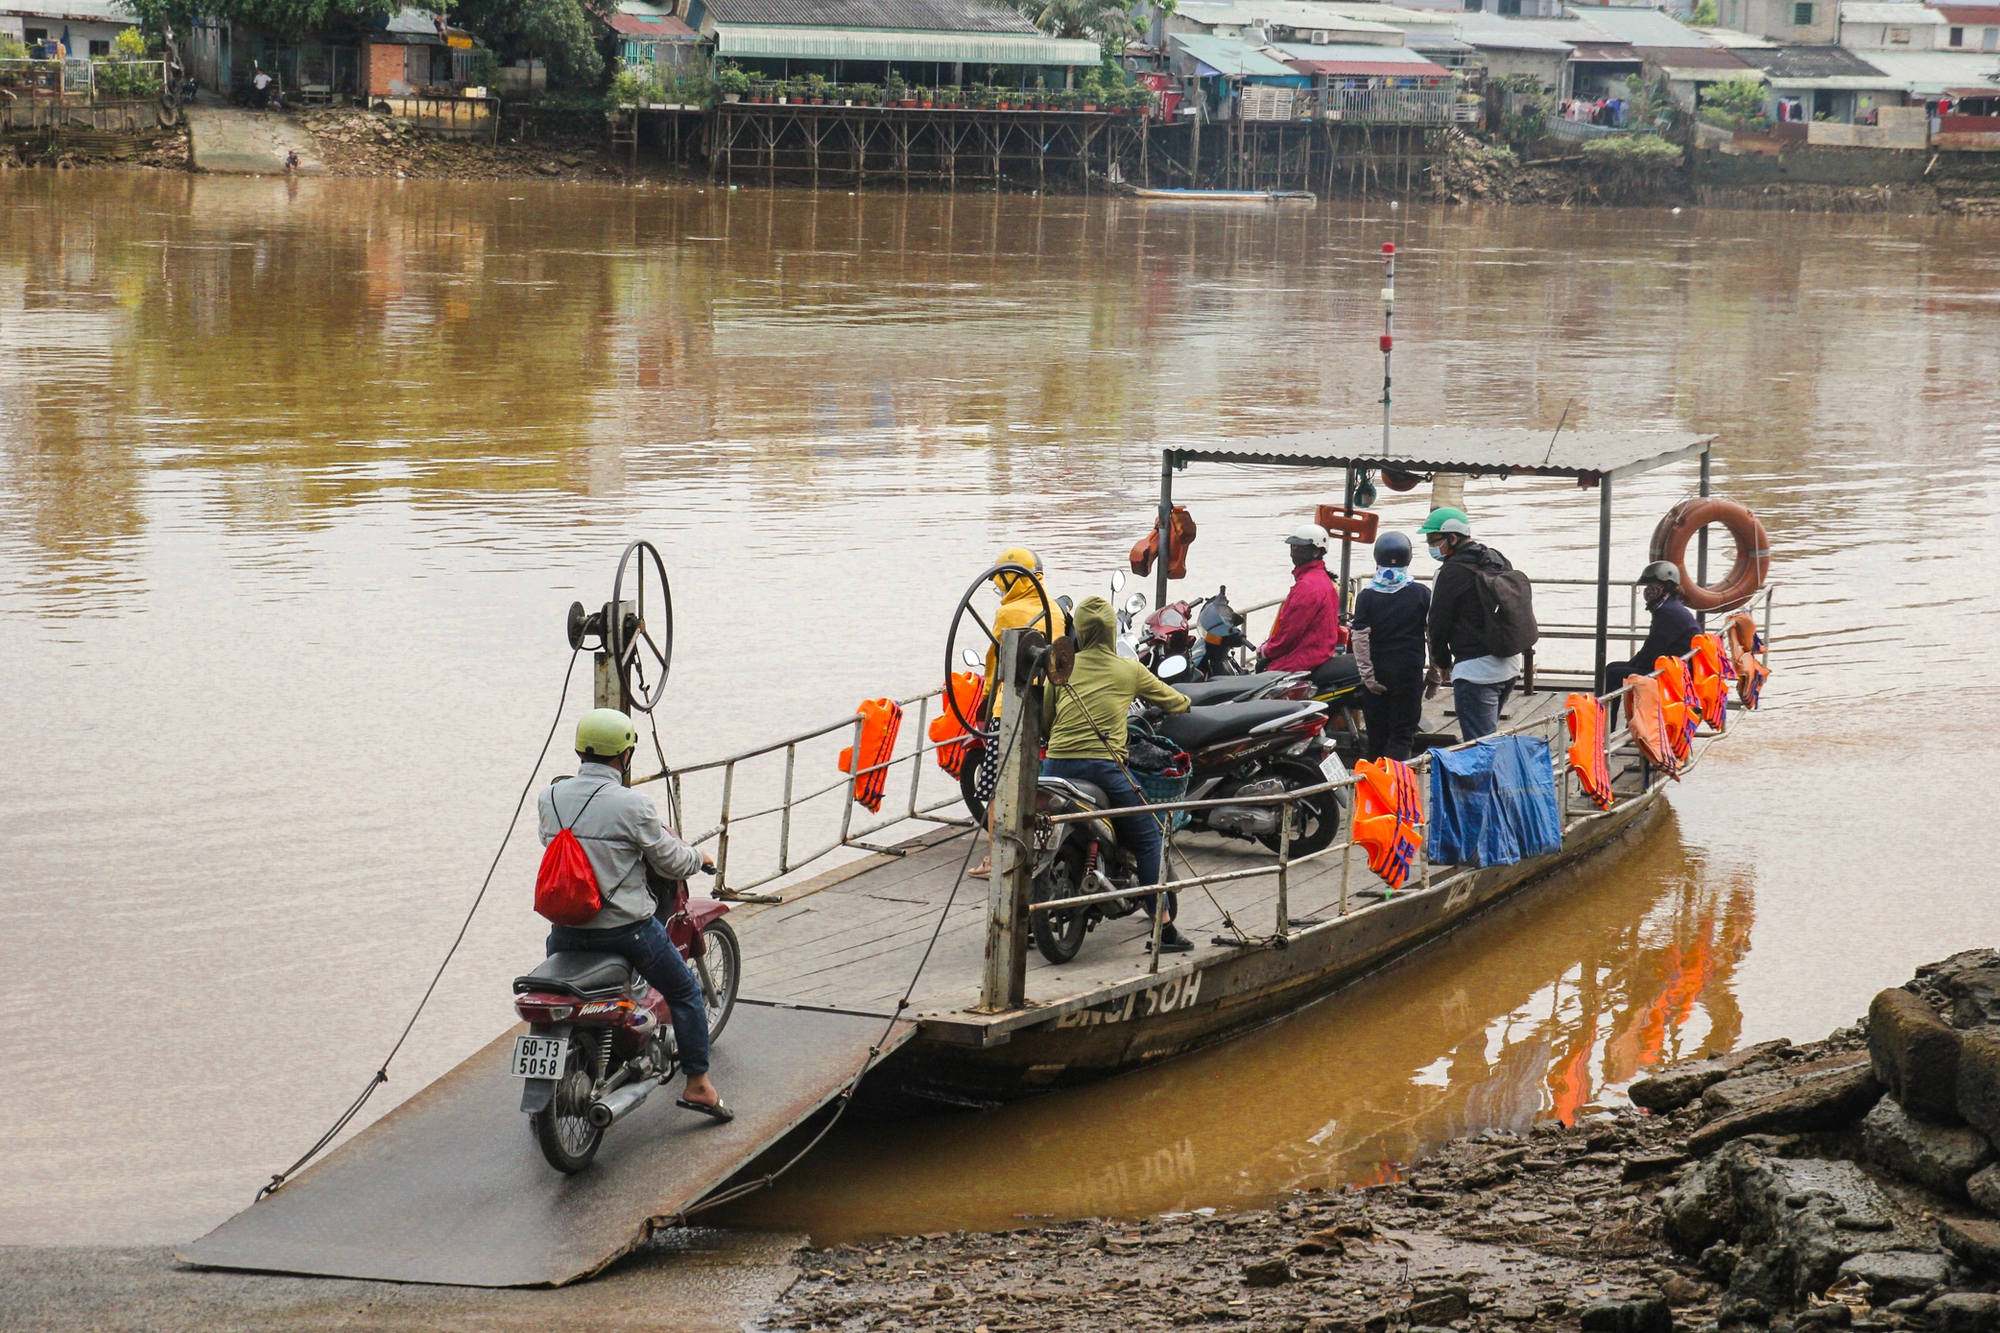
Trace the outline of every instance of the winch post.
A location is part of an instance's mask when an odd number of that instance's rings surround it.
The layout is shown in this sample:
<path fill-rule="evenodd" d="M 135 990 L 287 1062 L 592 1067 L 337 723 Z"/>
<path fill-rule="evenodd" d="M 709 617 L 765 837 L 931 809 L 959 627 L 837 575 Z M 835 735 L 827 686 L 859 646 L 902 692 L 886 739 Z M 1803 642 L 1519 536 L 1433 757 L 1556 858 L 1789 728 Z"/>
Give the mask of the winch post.
<path fill-rule="evenodd" d="M 631 702 L 624 675 L 609 648 L 609 628 L 613 617 L 637 613 L 637 604 L 631 601 L 623 601 L 614 606 L 608 602 L 603 613 L 606 630 L 606 646 L 597 650 L 593 657 L 594 670 L 593 707 L 615 709 L 630 714 Z M 629 785 L 629 772 L 625 778 Z"/>
<path fill-rule="evenodd" d="M 996 664 L 1003 677 L 1003 701 L 995 743 L 1003 745 L 993 803 L 988 925 L 980 1009 L 993 1013 L 1017 1010 L 1024 1005 L 1029 895 L 1033 869 L 1033 823 L 1041 747 L 1041 688 L 1034 683 L 1037 663 L 1034 650 L 1043 637 L 1031 630 L 1008 629 L 1002 633 Z"/>

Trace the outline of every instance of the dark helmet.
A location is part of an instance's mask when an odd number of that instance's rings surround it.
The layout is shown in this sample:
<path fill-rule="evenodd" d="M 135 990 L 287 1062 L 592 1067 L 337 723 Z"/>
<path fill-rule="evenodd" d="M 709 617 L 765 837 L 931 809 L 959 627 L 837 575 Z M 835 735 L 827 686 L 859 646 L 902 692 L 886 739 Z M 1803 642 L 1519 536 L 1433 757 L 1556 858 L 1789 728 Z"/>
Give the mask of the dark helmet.
<path fill-rule="evenodd" d="M 1408 567 L 1412 559 L 1413 546 L 1407 535 L 1396 531 L 1381 533 L 1374 543 L 1373 552 L 1375 564 L 1379 567 Z"/>
<path fill-rule="evenodd" d="M 1636 585 L 1658 584 L 1663 586 L 1671 592 L 1678 592 L 1681 586 L 1682 578 L 1679 567 L 1673 562 L 1661 560 L 1648 565 L 1636 581 Z"/>

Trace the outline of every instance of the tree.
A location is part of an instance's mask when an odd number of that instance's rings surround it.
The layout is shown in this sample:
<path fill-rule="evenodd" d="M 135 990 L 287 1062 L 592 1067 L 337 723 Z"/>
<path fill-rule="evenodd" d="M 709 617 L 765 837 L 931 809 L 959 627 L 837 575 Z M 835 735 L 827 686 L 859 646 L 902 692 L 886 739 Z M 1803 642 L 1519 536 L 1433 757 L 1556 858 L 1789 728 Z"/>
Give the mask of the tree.
<path fill-rule="evenodd" d="M 552 82 L 574 86 L 595 84 L 604 74 L 604 59 L 598 47 L 600 30 L 597 22 L 578 0 L 461 0 L 453 10 L 454 21 L 503 54 L 541 58 L 546 62 Z"/>
<path fill-rule="evenodd" d="M 1096 40 L 1107 58 L 1115 59 L 1122 55 L 1126 43 L 1143 38 L 1149 25 L 1142 16 L 1145 0 L 1016 0 L 1017 8 L 1041 31 L 1053 37 Z M 1173 12 L 1169 4 L 1162 12 Z"/>
<path fill-rule="evenodd" d="M 191 30 L 196 12 L 256 29 L 277 37 L 295 41 L 330 29 L 362 27 L 397 12 L 399 0 L 127 0 L 130 8 L 148 30 L 158 32 L 170 26 L 183 33 Z"/>
<path fill-rule="evenodd" d="M 1718 20 L 1716 0 L 1699 0 L 1692 13 L 1690 23 L 1694 26 L 1715 26 Z"/>

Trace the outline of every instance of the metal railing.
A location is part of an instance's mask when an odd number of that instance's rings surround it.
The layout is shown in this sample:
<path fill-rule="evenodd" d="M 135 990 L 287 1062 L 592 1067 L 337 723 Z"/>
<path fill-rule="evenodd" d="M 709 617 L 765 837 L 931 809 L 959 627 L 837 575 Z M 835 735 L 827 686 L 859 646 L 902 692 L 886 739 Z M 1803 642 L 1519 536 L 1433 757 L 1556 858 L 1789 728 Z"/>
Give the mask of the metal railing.
<path fill-rule="evenodd" d="M 0 93 L 13 100 L 57 100 L 87 103 L 98 102 L 148 100 L 158 97 L 167 85 L 165 61 L 116 61 L 73 57 L 60 60 L 0 59 Z"/>
<path fill-rule="evenodd" d="M 1229 806 L 1280 806 L 1280 848 L 1275 863 L 1187 877 L 1148 886 L 1119 889 L 1031 903 L 1029 913 L 1065 910 L 1267 876 L 1277 878 L 1274 941 L 1288 940 L 1293 932 L 1290 910 L 1290 874 L 1294 868 L 1338 855 L 1341 859 L 1337 917 L 1349 916 L 1353 842 L 1350 805 L 1347 839 L 1303 856 L 1289 855 L 1294 806 L 1303 800 L 1356 787 L 1361 780 L 1351 775 L 1318 785 L 1265 796 L 1151 802 L 1138 806 L 1038 816 L 1038 827 Z M 1552 773 L 1558 792 L 1559 825 L 1565 841 L 1572 830 L 1649 794 L 1657 784 L 1650 763 L 1630 733 L 1629 709 L 1624 726 L 1605 735 L 1605 758 L 1636 754 L 1641 757 L 1641 786 L 1639 791 L 1613 795 L 1613 805 L 1572 817 L 1573 772 L 1568 763 L 1566 709 L 1454 745 L 1427 750 L 1410 761 L 1417 783 L 1422 818 L 1415 826 L 1421 831 L 1413 873 L 1418 893 L 1450 886 L 1483 867 L 1468 867 L 1434 884 L 1429 821 L 1433 754 L 1466 750 L 1495 738 L 1547 731 Z M 1764 635 L 1766 664 L 1771 643 L 1775 585 L 1762 589 L 1763 616 L 1755 617 Z M 1691 771 L 1712 744 L 1727 732 L 1710 730 L 1678 771 Z M 1159 972 L 1162 914 L 1155 912 L 1148 973 Z M 1599 704 L 1607 706 L 1624 697 L 1621 689 L 1594 696 Z M 1168 834 L 1167 847 L 1193 869 Z M 1384 889 L 1383 902 L 1396 891 Z"/>
<path fill-rule="evenodd" d="M 1437 88 L 1379 88 L 1359 89 L 1325 88 L 1314 93 L 1317 106 L 1327 119 L 1352 123 L 1426 124 L 1448 124 L 1478 120 L 1480 108 L 1476 102 L 1464 103 L 1456 86 Z"/>

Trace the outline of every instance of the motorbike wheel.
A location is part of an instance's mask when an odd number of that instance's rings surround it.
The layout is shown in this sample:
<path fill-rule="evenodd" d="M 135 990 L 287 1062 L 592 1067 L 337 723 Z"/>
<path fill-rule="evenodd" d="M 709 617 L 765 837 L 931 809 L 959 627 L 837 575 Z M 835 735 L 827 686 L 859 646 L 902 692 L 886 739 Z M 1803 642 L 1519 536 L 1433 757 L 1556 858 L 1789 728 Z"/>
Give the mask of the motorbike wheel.
<path fill-rule="evenodd" d="M 706 955 L 695 961 L 709 1023 L 710 1042 L 718 1039 L 733 1011 L 740 985 L 741 965 L 740 944 L 733 930 L 726 921 L 718 919 L 708 923 L 703 932 L 707 947 Z"/>
<path fill-rule="evenodd" d="M 1061 964 L 1073 960 L 1080 950 L 1089 931 L 1091 909 L 1084 907 L 1061 912 L 1031 912 L 1031 930 L 1039 951 L 1052 963 Z M 1033 880 L 1030 901 L 1036 903 L 1077 896 L 1083 892 L 1085 853 L 1082 838 L 1070 838 L 1054 855 L 1045 871 Z"/>
<path fill-rule="evenodd" d="M 1325 792 L 1297 801 L 1290 807 L 1292 823 L 1289 853 L 1294 857 L 1310 854 L 1330 846 L 1339 833 L 1343 823 L 1343 803 L 1335 798 L 1341 793 Z M 1281 763 L 1273 765 L 1272 773 L 1283 781 L 1287 792 L 1321 785 L 1325 780 L 1317 768 L 1305 764 Z M 1280 851 L 1282 839 L 1278 833 L 1260 835 L 1259 840 L 1272 851 Z"/>
<path fill-rule="evenodd" d="M 582 1170 L 592 1162 L 602 1140 L 604 1130 L 589 1123 L 588 1114 L 594 1080 L 589 1049 L 573 1029 L 567 1061 L 548 1108 L 530 1115 L 532 1129 L 543 1155 L 553 1168 L 568 1175 Z"/>

